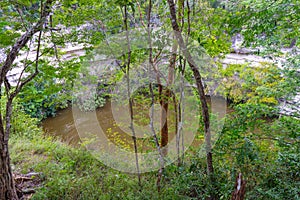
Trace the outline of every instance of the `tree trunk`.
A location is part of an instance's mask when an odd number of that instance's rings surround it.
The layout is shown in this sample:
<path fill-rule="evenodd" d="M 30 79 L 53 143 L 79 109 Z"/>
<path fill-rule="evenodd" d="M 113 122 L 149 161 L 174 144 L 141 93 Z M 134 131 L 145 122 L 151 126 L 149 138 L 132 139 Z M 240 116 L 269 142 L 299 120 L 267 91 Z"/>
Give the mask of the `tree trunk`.
<path fill-rule="evenodd" d="M 127 5 L 125 5 L 124 8 L 124 12 L 123 16 L 124 18 L 123 20 L 125 28 L 126 34 L 127 48 L 127 52 L 128 56 L 126 66 L 126 72 L 127 90 L 128 99 L 129 103 L 130 119 L 130 128 L 132 132 L 132 137 L 134 145 L 135 157 L 137 173 L 139 186 L 141 186 L 141 177 L 139 163 L 137 146 L 137 142 L 135 130 L 133 120 L 134 122 L 133 105 L 133 99 L 131 98 L 130 87 L 130 74 L 131 54 L 131 46 L 129 37 L 128 22 L 128 18 Z"/>
<path fill-rule="evenodd" d="M 246 190 L 246 181 L 243 179 L 242 174 L 243 173 L 239 173 L 236 179 L 235 187 L 233 192 L 232 193 L 232 198 L 230 199 L 235 200 L 243 200 L 245 196 Z"/>
<path fill-rule="evenodd" d="M 0 155 L 0 200 L 17 200 L 18 198 L 16 191 L 13 177 L 12 172 L 10 165 L 10 160 L 8 148 L 8 143 L 3 140 L 1 140 L 1 145 L 0 143 L 1 148 Z M 0 134 L 1 136 L 4 135 L 3 131 L 1 131 L 2 133 Z"/>
<path fill-rule="evenodd" d="M 174 75 L 176 59 L 177 55 L 176 54 L 177 49 L 177 45 L 175 42 L 172 47 L 172 54 L 169 60 L 168 75 L 167 83 L 167 87 L 165 91 L 162 91 L 161 100 L 161 108 L 162 106 L 161 115 L 161 146 L 164 147 L 163 150 L 163 155 L 167 155 L 168 150 L 166 146 L 167 146 L 168 142 L 168 135 L 169 131 L 168 124 L 168 112 L 169 102 L 171 95 L 171 91 L 168 87 L 172 85 L 174 80 Z"/>
<path fill-rule="evenodd" d="M 167 155 L 168 151 L 167 145 L 168 145 L 168 125 L 168 107 L 169 103 L 168 103 L 170 95 L 169 89 L 167 87 L 166 90 L 162 95 L 161 106 L 162 107 L 161 112 L 161 141 L 162 153 L 165 157 Z"/>
<path fill-rule="evenodd" d="M 209 114 L 207 102 L 205 96 L 204 87 L 202 82 L 202 78 L 198 69 L 190 53 L 186 47 L 186 45 L 184 41 L 178 25 L 177 20 L 175 6 L 173 0 L 168 0 L 170 11 L 172 25 L 174 32 L 175 35 L 179 45 L 189 65 L 193 72 L 194 78 L 196 82 L 197 88 L 197 90 L 199 94 L 199 98 L 201 102 L 203 120 L 205 129 L 205 134 L 207 165 L 207 170 L 209 175 L 212 176 L 213 174 L 213 167 L 211 147 L 211 138 L 210 129 Z"/>
<path fill-rule="evenodd" d="M 163 155 L 166 155 L 167 153 L 167 149 L 166 147 L 168 143 L 168 98 L 168 92 L 166 91 L 167 92 L 163 94 L 164 96 L 161 105 L 162 109 L 161 110 L 161 147 L 164 148 L 163 151 Z"/>
<path fill-rule="evenodd" d="M 3 64 L 0 68 L 0 87 L 4 84 L 5 85 L 6 95 L 7 95 L 6 110 L 5 116 L 0 112 L 0 200 L 14 200 L 18 199 L 15 186 L 11 168 L 10 163 L 10 158 L 8 148 L 8 143 L 10 134 L 11 126 L 10 122 L 12 114 L 12 104 L 13 100 L 23 87 L 29 82 L 37 75 L 38 70 L 37 72 L 39 54 L 41 35 L 41 31 L 51 11 L 51 6 L 54 0 L 46 0 L 45 2 L 41 1 L 41 16 L 35 25 L 24 33 L 15 43 L 12 47 L 5 60 Z M 21 77 L 20 77 L 16 86 L 12 92 L 9 84 L 7 80 L 7 74 L 9 70 L 11 70 L 12 66 L 20 51 L 37 32 L 40 32 L 38 43 L 37 55 L 36 64 L 36 71 L 23 80 L 21 82 Z M 25 66 L 23 70 L 24 70 L 29 66 Z M 0 88 L 0 97 L 2 93 Z"/>
<path fill-rule="evenodd" d="M 160 166 L 159 171 L 158 169 L 157 181 L 156 183 L 158 192 L 160 192 L 161 188 L 161 182 L 164 169 L 164 160 L 162 151 L 159 144 L 159 140 L 158 139 L 155 131 L 153 122 L 154 108 L 154 95 L 152 85 L 150 82 L 149 87 L 150 92 L 151 96 L 151 103 L 150 122 L 150 126 L 153 137 L 155 143 L 159 154 Z M 149 67 L 149 71 L 151 71 L 150 68 L 152 67 L 155 71 L 157 74 L 156 65 L 156 59 L 154 62 L 153 57 L 152 43 L 151 36 L 150 21 L 151 17 L 152 5 L 152 0 L 149 0 L 149 8 L 147 16 L 147 30 L 148 34 L 149 50 L 149 61 L 150 65 Z M 160 81 L 159 76 L 157 76 L 158 82 Z M 149 73 L 149 81 L 151 76 Z"/>
<path fill-rule="evenodd" d="M 210 181 L 213 186 L 214 183 L 214 179 L 213 175 L 214 171 L 213 167 L 211 139 L 210 124 L 209 114 L 207 102 L 205 96 L 204 87 L 202 82 L 202 78 L 195 62 L 186 45 L 184 41 L 178 24 L 177 21 L 175 5 L 173 0 L 167 0 L 169 5 L 171 21 L 173 30 L 177 40 L 180 48 L 190 67 L 193 72 L 194 78 L 196 82 L 199 98 L 201 102 L 203 121 L 205 130 L 206 156 L 207 168 L 207 172 L 210 178 Z M 209 199 L 215 199 L 215 195 L 216 191 L 212 190 Z"/>

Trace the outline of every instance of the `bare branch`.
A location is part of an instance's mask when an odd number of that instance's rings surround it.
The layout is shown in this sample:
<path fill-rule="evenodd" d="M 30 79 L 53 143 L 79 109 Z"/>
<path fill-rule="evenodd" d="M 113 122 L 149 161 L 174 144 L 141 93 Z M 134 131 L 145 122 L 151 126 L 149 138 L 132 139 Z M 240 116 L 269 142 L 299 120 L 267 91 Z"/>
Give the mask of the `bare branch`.
<path fill-rule="evenodd" d="M 38 72 L 38 66 L 39 56 L 41 40 L 42 31 L 40 31 L 38 40 L 38 44 L 36 57 L 35 72 L 28 77 L 22 82 L 20 82 L 20 78 L 14 93 L 11 95 L 15 96 L 19 93 L 22 88 L 35 77 L 37 76 Z"/>
<path fill-rule="evenodd" d="M 39 31 L 38 42 L 37 51 L 36 55 L 35 66 L 35 72 L 29 76 L 22 82 L 21 81 L 21 76 L 20 79 L 19 78 L 18 83 L 14 91 L 10 96 L 10 98 L 14 98 L 20 91 L 23 87 L 35 77 L 37 76 L 38 72 L 38 67 L 39 55 L 41 43 L 42 30 Z M 42 0 L 41 1 L 41 19 L 43 18 L 44 8 L 43 9 L 43 4 Z M 26 68 L 25 67 L 22 73 L 24 72 Z"/>
<path fill-rule="evenodd" d="M 145 24 L 144 23 L 141 11 L 140 5 L 138 0 L 136 1 L 138 8 L 138 9 L 140 16 L 140 20 L 143 27 L 146 28 Z"/>
<path fill-rule="evenodd" d="M 28 31 L 28 29 L 22 15 L 22 10 L 18 7 L 16 5 L 16 9 L 21 19 L 23 25 L 26 31 Z"/>
<path fill-rule="evenodd" d="M 57 47 L 53 38 L 53 32 L 54 28 L 53 30 L 53 24 L 52 15 L 50 15 L 50 25 L 51 29 L 50 27 L 51 37 L 52 42 L 54 45 L 55 55 L 58 62 L 60 63 L 61 62 L 59 58 L 58 53 Z"/>
<path fill-rule="evenodd" d="M 31 38 L 29 46 L 29 50 L 27 52 L 26 57 L 24 63 L 24 67 L 21 73 L 20 74 L 19 78 L 18 79 L 17 88 L 19 86 L 21 79 L 25 71 L 29 65 L 30 64 L 26 64 L 27 62 L 30 50 L 31 42 L 32 42 L 32 38 Z"/>
<path fill-rule="evenodd" d="M 162 52 L 162 49 L 160 49 L 157 55 L 154 57 L 153 62 L 156 63 L 158 59 Z"/>

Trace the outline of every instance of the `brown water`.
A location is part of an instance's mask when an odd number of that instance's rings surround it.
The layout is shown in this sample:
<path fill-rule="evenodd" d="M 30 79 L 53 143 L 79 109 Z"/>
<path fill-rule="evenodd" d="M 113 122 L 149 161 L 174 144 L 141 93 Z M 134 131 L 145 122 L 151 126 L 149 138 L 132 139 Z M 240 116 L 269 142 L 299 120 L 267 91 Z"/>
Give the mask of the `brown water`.
<path fill-rule="evenodd" d="M 46 134 L 57 137 L 67 144 L 78 146 L 82 141 L 82 130 L 85 130 L 93 135 L 99 135 L 95 127 L 95 121 L 90 118 L 93 114 L 93 113 L 82 112 L 78 109 L 70 107 L 66 109 L 58 111 L 56 116 L 47 118 L 42 122 L 42 126 Z M 111 103 L 111 101 L 107 101 L 103 108 L 98 108 L 95 113 L 96 119 L 100 126 L 108 141 L 123 147 L 131 149 L 133 148 L 133 144 L 130 129 L 128 128 L 129 116 L 126 115 L 126 111 L 122 110 L 124 106 L 121 108 L 111 107 L 116 105 Z M 135 121 L 135 129 L 140 147 L 143 152 L 155 148 L 152 137 L 143 137 L 147 132 L 150 120 L 149 113 L 149 106 L 144 107 L 140 105 L 135 107 L 134 112 L 136 120 Z M 186 117 L 187 124 L 184 130 L 185 137 L 184 138 L 187 143 L 193 142 L 193 146 L 198 145 L 202 142 L 203 137 L 197 140 L 194 140 L 195 135 L 194 135 L 198 123 L 194 115 Z M 218 114 L 220 119 L 223 118 L 226 113 L 230 111 L 224 99 L 218 98 L 212 98 L 214 99 L 209 99 L 210 105 L 213 105 L 211 111 Z M 171 105 L 168 117 L 169 131 L 169 141 L 172 141 L 175 137 L 175 123 L 174 110 Z M 158 103 L 154 107 L 155 110 L 154 115 L 154 125 L 159 128 L 160 124 L 160 107 Z M 124 124 L 120 123 L 122 117 L 127 119 Z M 77 121 L 81 121 L 85 125 L 79 127 Z M 79 135 L 78 130 L 81 131 Z M 186 112 L 192 112 L 187 110 Z"/>
<path fill-rule="evenodd" d="M 68 107 L 68 108 L 58 111 L 55 117 L 51 117 L 46 119 L 42 122 L 42 126 L 46 134 L 50 135 L 55 136 L 62 139 L 62 141 L 72 145 L 78 145 L 81 141 L 75 124 L 72 107 Z M 96 113 L 98 121 L 105 132 L 123 132 L 117 125 L 112 114 L 111 104 L 109 100 L 103 107 L 96 109 Z M 89 125 L 89 122 L 86 122 L 86 125 Z M 80 112 L 78 109 L 76 112 Z M 82 114 L 86 114 L 83 111 Z M 123 138 L 125 134 L 124 133 Z"/>
<path fill-rule="evenodd" d="M 83 112 L 76 108 L 71 107 L 58 111 L 56 116 L 45 119 L 42 123 L 42 126 L 46 134 L 57 137 L 69 145 L 77 146 L 82 142 L 82 138 L 85 137 L 85 133 L 81 131 L 83 129 L 89 133 L 100 136 L 99 129 L 101 129 L 109 141 L 120 146 L 124 146 L 126 148 L 133 149 L 133 145 L 131 133 L 131 129 L 128 128 L 129 120 L 130 119 L 126 112 L 127 107 L 126 105 L 124 111 L 124 105 L 113 109 L 112 106 L 116 106 L 116 104 L 112 104 L 110 100 L 103 107 L 99 108 L 95 112 Z M 134 122 L 135 126 L 135 131 L 140 145 L 144 151 L 150 150 L 154 148 L 153 143 L 146 141 L 144 136 L 146 133 L 143 127 L 147 127 L 150 122 L 149 107 L 143 109 L 143 105 L 134 106 L 134 114 L 135 118 Z M 174 112 L 171 108 L 168 116 L 169 128 L 169 140 L 173 139 L 175 135 L 174 123 L 172 123 L 175 119 Z M 155 106 L 155 110 L 154 117 L 159 120 L 161 116 L 157 116 L 159 112 L 157 106 Z M 95 120 L 93 118 L 93 114 L 96 114 L 97 121 L 99 126 L 95 124 Z M 76 126 L 76 120 L 84 122 Z M 155 119 L 154 124 L 156 125 L 161 122 Z M 123 119 L 127 117 L 127 121 Z"/>

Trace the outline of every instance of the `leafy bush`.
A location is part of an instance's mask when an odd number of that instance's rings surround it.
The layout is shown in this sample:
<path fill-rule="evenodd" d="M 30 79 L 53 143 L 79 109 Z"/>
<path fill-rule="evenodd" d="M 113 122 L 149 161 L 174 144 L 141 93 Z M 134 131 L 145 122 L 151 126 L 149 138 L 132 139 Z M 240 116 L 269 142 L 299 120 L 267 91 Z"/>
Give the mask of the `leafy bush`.
<path fill-rule="evenodd" d="M 59 66 L 54 66 L 44 61 L 40 61 L 39 74 L 29 83 L 23 88 L 18 97 L 21 99 L 20 102 L 23 106 L 26 112 L 33 117 L 37 118 L 40 120 L 50 116 L 54 116 L 57 110 L 62 108 L 66 108 L 68 104 L 72 99 L 72 91 L 75 79 L 80 68 L 80 63 L 74 60 L 70 60 L 60 63 L 59 62 Z"/>
<path fill-rule="evenodd" d="M 241 171 L 247 182 L 247 188 L 246 199 L 299 199 L 299 189 L 300 177 L 299 172 L 300 168 L 299 161 L 300 154 L 299 149 L 299 130 L 300 132 L 299 120 L 291 117 L 272 118 L 272 109 L 263 104 L 241 104 L 236 107 L 236 112 L 232 113 L 227 118 L 222 134 L 217 143 L 214 150 L 216 163 L 215 167 L 219 168 L 222 174 L 227 172 L 227 179 L 225 174 L 225 180 L 229 180 L 231 174 L 236 174 Z M 217 184 L 221 186 L 226 183 L 221 180 Z"/>
<path fill-rule="evenodd" d="M 229 65 L 226 69 L 222 69 L 221 72 L 224 77 L 223 84 L 220 84 L 218 91 L 223 95 L 234 101 L 235 103 L 240 102 L 256 103 L 260 103 L 268 105 L 277 105 L 279 99 L 286 94 L 284 84 L 282 84 L 286 81 L 281 74 L 281 70 L 276 66 L 269 63 L 262 63 L 262 66 L 258 67 L 251 66 L 245 65 Z"/>
<path fill-rule="evenodd" d="M 55 93 L 50 94 L 47 91 L 48 84 L 46 82 L 40 84 L 36 82 L 32 82 L 24 88 L 24 90 L 19 94 L 20 101 L 26 113 L 27 113 L 32 117 L 37 118 L 41 120 L 45 118 L 50 116 L 54 116 L 59 103 L 56 97 L 59 95 Z"/>
<path fill-rule="evenodd" d="M 78 106 L 81 111 L 93 111 L 97 108 L 99 107 L 103 107 L 105 105 L 106 101 L 106 99 L 102 96 L 99 95 L 95 92 L 89 92 L 89 94 L 80 93 L 76 93 L 76 94 L 73 99 L 73 103 L 74 103 Z"/>
<path fill-rule="evenodd" d="M 11 122 L 11 132 L 13 137 L 16 136 L 23 136 L 31 138 L 35 135 L 41 133 L 41 128 L 37 127 L 39 120 L 35 118 L 33 118 L 24 111 L 23 107 L 18 101 L 14 101 L 13 103 L 14 111 L 12 115 Z M 5 110 L 6 106 L 5 102 L 6 102 L 4 97 L 3 96 L 1 100 L 0 98 L 1 112 L 4 116 L 5 114 Z"/>

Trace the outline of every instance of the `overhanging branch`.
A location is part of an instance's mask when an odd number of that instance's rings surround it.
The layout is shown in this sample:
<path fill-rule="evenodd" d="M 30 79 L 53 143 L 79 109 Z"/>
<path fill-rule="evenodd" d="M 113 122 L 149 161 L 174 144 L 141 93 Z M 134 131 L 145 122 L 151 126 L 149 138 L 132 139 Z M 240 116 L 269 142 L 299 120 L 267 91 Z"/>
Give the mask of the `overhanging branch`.
<path fill-rule="evenodd" d="M 27 43 L 32 37 L 33 35 L 42 30 L 43 26 L 45 23 L 51 11 L 51 7 L 50 7 L 54 0 L 46 0 L 42 8 L 41 18 L 40 19 L 37 23 L 18 39 L 12 47 L 6 58 L 6 59 L 3 65 L 0 69 L 0 85 L 2 85 L 6 76 L 8 72 L 11 68 L 16 58 L 20 51 Z"/>

